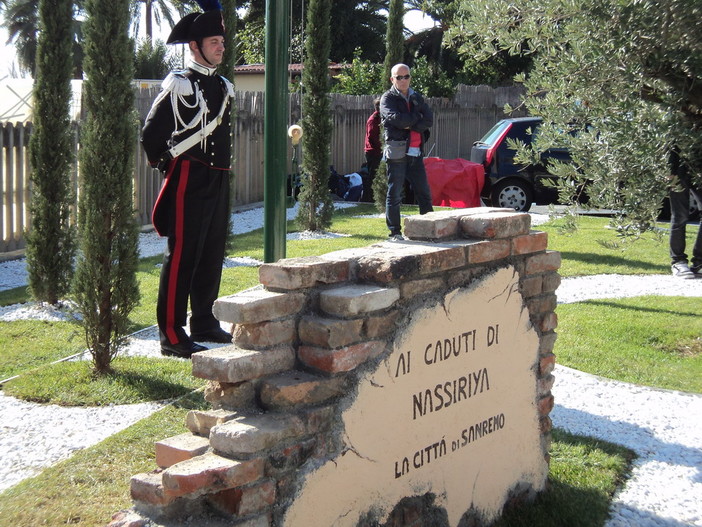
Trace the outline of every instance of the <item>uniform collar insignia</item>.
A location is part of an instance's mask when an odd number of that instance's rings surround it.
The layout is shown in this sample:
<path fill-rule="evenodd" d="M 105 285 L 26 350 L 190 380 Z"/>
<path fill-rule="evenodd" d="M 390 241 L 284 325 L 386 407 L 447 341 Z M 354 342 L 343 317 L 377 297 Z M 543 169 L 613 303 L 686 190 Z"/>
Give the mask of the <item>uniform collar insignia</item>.
<path fill-rule="evenodd" d="M 189 64 L 189 68 L 206 76 L 211 76 L 215 74 L 216 68 L 207 67 L 198 63 L 193 60 Z"/>

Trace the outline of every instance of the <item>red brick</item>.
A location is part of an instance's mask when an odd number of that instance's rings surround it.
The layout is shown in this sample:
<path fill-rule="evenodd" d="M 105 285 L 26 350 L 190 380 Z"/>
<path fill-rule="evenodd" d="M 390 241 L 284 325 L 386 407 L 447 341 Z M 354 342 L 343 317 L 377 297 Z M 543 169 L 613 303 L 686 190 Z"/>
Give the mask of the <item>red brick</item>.
<path fill-rule="evenodd" d="M 204 391 L 204 397 L 212 406 L 215 410 L 222 409 L 229 410 L 245 408 L 251 408 L 256 406 L 256 391 L 253 382 L 248 381 L 236 383 L 230 383 L 215 381 L 207 381 Z"/>
<path fill-rule="evenodd" d="M 287 319 L 248 324 L 235 324 L 233 332 L 233 343 L 242 348 L 259 350 L 268 348 L 276 345 L 290 343 L 295 341 L 297 336 L 294 318 Z"/>
<path fill-rule="evenodd" d="M 469 248 L 469 252 L 468 263 L 473 264 L 483 263 L 495 261 L 506 258 L 510 255 L 510 241 L 502 238 L 501 240 L 483 241 L 472 244 Z"/>
<path fill-rule="evenodd" d="M 265 475 L 279 480 L 283 474 L 297 469 L 314 453 L 317 441 L 315 437 L 294 445 L 288 446 L 271 453 L 268 458 L 265 470 Z"/>
<path fill-rule="evenodd" d="M 276 496 L 276 488 L 274 482 L 267 480 L 266 481 L 250 486 L 229 489 L 209 495 L 207 499 L 210 504 L 219 511 L 223 513 L 241 516 L 245 516 L 266 510 L 272 506 L 275 502 Z"/>
<path fill-rule="evenodd" d="M 434 240 L 450 238 L 454 238 L 458 236 L 459 229 L 458 225 L 460 216 L 456 211 L 438 211 L 422 215 L 417 215 L 406 218 L 404 224 L 404 232 L 406 236 L 414 240 Z"/>
<path fill-rule="evenodd" d="M 240 458 L 268 450 L 289 440 L 299 440 L 307 434 L 306 424 L 297 415 L 270 413 L 241 415 L 236 419 L 212 428 L 210 435 L 210 445 L 215 451 L 231 457 Z"/>
<path fill-rule="evenodd" d="M 546 333 L 541 336 L 540 341 L 539 352 L 542 356 L 546 356 L 552 354 L 555 344 L 557 337 L 557 333 L 553 332 L 549 332 L 551 333 Z"/>
<path fill-rule="evenodd" d="M 554 406 L 554 399 L 553 395 L 546 395 L 548 396 L 541 397 L 538 402 L 538 410 L 540 416 L 545 416 L 550 413 Z"/>
<path fill-rule="evenodd" d="M 408 242 L 399 244 L 394 242 L 385 242 L 386 252 L 373 252 L 358 259 L 358 279 L 364 281 L 384 284 L 421 277 L 466 265 L 466 246 L 474 243 L 467 240 L 457 240 L 453 242 L 439 244 L 420 242 Z"/>
<path fill-rule="evenodd" d="M 553 428 L 552 421 L 549 416 L 542 416 L 544 417 L 540 417 L 540 430 L 542 434 L 546 434 L 551 432 Z"/>
<path fill-rule="evenodd" d="M 162 477 L 163 485 L 167 493 L 177 496 L 206 493 L 244 485 L 263 478 L 264 459 L 260 458 L 247 461 L 236 461 L 211 453 L 173 465 L 164 471 Z"/>
<path fill-rule="evenodd" d="M 419 257 L 415 254 L 391 258 L 376 256 L 363 257 L 359 259 L 359 263 L 358 276 L 360 280 L 387 284 L 396 281 L 418 276 L 419 274 Z"/>
<path fill-rule="evenodd" d="M 192 372 L 193 376 L 206 379 L 235 384 L 240 382 L 247 381 L 285 371 L 294 367 L 295 357 L 294 349 L 289 344 L 265 350 L 256 350 L 242 349 L 231 345 L 223 347 L 211 349 L 194 354 L 192 358 Z"/>
<path fill-rule="evenodd" d="M 165 491 L 162 481 L 162 473 L 160 470 L 149 473 L 143 473 L 132 476 L 130 483 L 130 493 L 133 500 L 153 505 L 163 506 L 168 504 L 176 498 Z"/>
<path fill-rule="evenodd" d="M 544 251 L 547 249 L 548 237 L 547 232 L 537 231 L 533 231 L 526 235 L 515 237 L 512 241 L 512 255 L 522 255 Z"/>
<path fill-rule="evenodd" d="M 159 441 L 155 443 L 155 452 L 156 462 L 159 467 L 165 468 L 182 461 L 204 454 L 209 449 L 209 442 L 206 438 L 189 433 L 186 433 Z"/>
<path fill-rule="evenodd" d="M 218 298 L 213 307 L 213 312 L 217 319 L 224 322 L 249 324 L 282 318 L 297 314 L 305 306 L 306 296 L 302 293 L 284 293 L 268 291 L 261 287 L 257 287 L 228 296 Z"/>
<path fill-rule="evenodd" d="M 478 214 L 462 217 L 460 221 L 460 226 L 463 236 L 471 238 L 486 239 L 500 239 L 523 235 L 529 232 L 530 224 L 531 220 L 529 215 L 525 213 L 519 213 L 514 212 L 495 212 Z"/>
<path fill-rule="evenodd" d="M 538 295 L 542 293 L 543 277 L 538 275 L 531 277 L 523 278 L 520 282 L 520 290 L 524 298 L 528 298 L 533 297 Z"/>
<path fill-rule="evenodd" d="M 543 276 L 543 291 L 544 293 L 556 291 L 559 286 L 561 282 L 561 278 L 559 274 L 555 272 L 551 272 L 553 273 L 548 273 Z"/>
<path fill-rule="evenodd" d="M 525 270 L 527 275 L 556 271 L 561 267 L 561 256 L 559 252 L 555 251 L 547 251 L 544 253 L 540 253 L 527 258 Z"/>
<path fill-rule="evenodd" d="M 272 290 L 291 290 L 315 287 L 317 285 L 343 282 L 349 279 L 349 262 L 344 260 L 335 261 L 314 256 L 285 259 L 273 263 L 262 264 L 259 269 L 259 277 L 261 284 Z"/>
<path fill-rule="evenodd" d="M 338 373 L 350 371 L 354 369 L 367 360 L 378 355 L 384 351 L 386 344 L 384 341 L 369 341 L 341 348 L 333 349 L 309 346 L 300 346 L 298 350 L 298 357 L 304 364 L 317 370 L 329 373 Z"/>
<path fill-rule="evenodd" d="M 529 298 L 526 303 L 531 314 L 537 314 L 544 313 L 555 310 L 557 306 L 557 298 L 555 294 L 547 294 L 536 297 Z"/>
<path fill-rule="evenodd" d="M 186 427 L 193 433 L 204 437 L 208 437 L 211 429 L 218 424 L 226 422 L 236 417 L 236 412 L 222 409 L 214 410 L 190 410 L 186 416 Z"/>
<path fill-rule="evenodd" d="M 404 299 L 410 299 L 418 295 L 422 295 L 436 291 L 445 286 L 443 278 L 429 278 L 425 279 L 420 279 L 404 282 L 400 284 L 400 296 Z"/>
<path fill-rule="evenodd" d="M 555 378 L 553 375 L 547 375 L 539 379 L 538 384 L 538 391 L 539 395 L 548 395 L 550 392 L 554 384 Z"/>
<path fill-rule="evenodd" d="M 392 306 L 400 298 L 399 289 L 395 287 L 386 287 L 370 284 L 353 284 L 334 288 L 326 289 L 319 294 L 319 305 L 321 310 L 328 314 L 343 317 L 352 317 L 383 310 Z"/>
<path fill-rule="evenodd" d="M 550 353 L 541 357 L 539 363 L 539 373 L 542 377 L 548 375 L 553 372 L 556 362 L 556 356 L 552 353 Z"/>
<path fill-rule="evenodd" d="M 371 315 L 365 318 L 363 324 L 363 333 L 366 338 L 371 339 L 376 339 L 387 335 L 396 329 L 396 323 L 399 316 L 399 311 L 395 310 L 390 311 L 376 316 Z"/>
<path fill-rule="evenodd" d="M 336 408 L 330 405 L 328 406 L 324 406 L 306 409 L 302 410 L 298 415 L 305 427 L 307 435 L 319 436 L 319 433 L 329 428 L 336 414 Z"/>
<path fill-rule="evenodd" d="M 342 378 L 325 378 L 298 371 L 291 371 L 266 379 L 261 382 L 259 395 L 262 406 L 266 409 L 278 410 L 298 406 L 307 406 L 320 403 L 343 394 L 347 388 L 347 382 Z"/>
<path fill-rule="evenodd" d="M 539 317 L 538 328 L 543 332 L 548 332 L 552 331 L 556 329 L 558 324 L 558 319 L 556 313 L 550 312 L 545 314 L 541 317 Z"/>
<path fill-rule="evenodd" d="M 299 325 L 299 332 L 300 340 L 307 344 L 324 347 L 334 348 L 351 344 L 360 340 L 363 323 L 363 319 L 348 320 L 335 318 L 326 318 L 315 316 L 306 316 L 301 319 Z"/>
<path fill-rule="evenodd" d="M 474 277 L 484 272 L 486 268 L 481 266 L 467 269 L 453 270 L 447 277 L 447 286 L 450 288 L 462 287 L 468 285 L 472 281 Z"/>
<path fill-rule="evenodd" d="M 420 276 L 426 276 L 456 268 L 466 266 L 466 242 L 461 242 L 456 244 L 443 244 L 440 246 L 429 246 L 427 251 L 419 253 L 419 270 Z"/>

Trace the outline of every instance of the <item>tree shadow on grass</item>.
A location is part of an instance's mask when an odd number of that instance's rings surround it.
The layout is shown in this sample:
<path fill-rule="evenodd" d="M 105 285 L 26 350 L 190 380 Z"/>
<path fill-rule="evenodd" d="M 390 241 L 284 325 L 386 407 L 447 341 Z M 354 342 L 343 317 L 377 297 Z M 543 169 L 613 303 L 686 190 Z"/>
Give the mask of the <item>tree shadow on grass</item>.
<path fill-rule="evenodd" d="M 111 380 L 127 390 L 143 401 L 163 401 L 181 397 L 188 394 L 194 390 L 195 386 L 183 384 L 175 374 L 159 372 L 154 373 L 126 370 L 118 367 L 108 374 Z"/>
<path fill-rule="evenodd" d="M 625 267 L 631 269 L 637 269 L 644 273 L 661 273 L 666 268 L 662 265 L 656 264 L 649 262 L 635 260 L 618 256 L 596 253 L 583 252 L 561 251 L 560 253 L 563 261 L 578 262 L 600 267 L 609 267 L 613 268 L 620 267 Z"/>
<path fill-rule="evenodd" d="M 532 503 L 520 503 L 507 507 L 502 517 L 494 523 L 494 527 L 532 527 L 536 525 L 540 527 L 596 527 L 604 525 L 609 516 L 609 509 L 613 493 L 620 488 L 628 475 L 635 455 L 632 451 L 620 446 L 587 437 L 577 436 L 558 429 L 553 429 L 554 445 L 550 472 L 546 490 L 538 495 Z M 610 493 L 601 488 L 595 488 L 598 484 L 598 477 L 595 473 L 601 471 L 596 461 L 589 462 L 590 455 L 599 460 L 604 456 L 620 459 L 621 469 L 610 476 Z M 577 471 L 577 478 L 584 483 L 577 485 L 570 482 L 562 473 L 572 473 Z M 557 462 L 561 465 L 557 469 L 553 466 Z"/>
<path fill-rule="evenodd" d="M 592 305 L 596 305 L 619 310 L 629 310 L 650 313 L 669 315 L 673 313 L 680 316 L 689 317 L 693 320 L 700 316 L 699 312 L 692 310 L 687 312 L 679 311 L 672 311 L 669 309 L 663 309 L 652 307 L 635 306 L 622 304 L 622 302 L 615 302 L 603 300 L 597 300 L 592 299 L 583 302 Z"/>

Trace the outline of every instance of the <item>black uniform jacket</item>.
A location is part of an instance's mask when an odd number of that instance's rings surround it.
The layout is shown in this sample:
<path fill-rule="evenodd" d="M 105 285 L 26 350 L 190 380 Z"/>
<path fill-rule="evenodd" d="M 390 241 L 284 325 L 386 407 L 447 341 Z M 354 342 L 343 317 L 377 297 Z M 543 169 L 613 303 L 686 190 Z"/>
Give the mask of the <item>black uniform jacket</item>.
<path fill-rule="evenodd" d="M 209 75 L 191 69 L 172 73 L 163 81 L 163 89 L 154 102 L 142 130 L 141 142 L 150 164 L 158 167 L 166 173 L 167 180 L 154 207 L 153 218 L 155 226 L 160 233 L 159 210 L 168 207 L 160 198 L 165 195 L 164 189 L 168 183 L 169 169 L 173 169 L 178 160 L 174 160 L 168 150 L 179 142 L 195 133 L 199 133 L 200 129 L 210 122 L 221 117 L 221 121 L 210 135 L 203 142 L 199 141 L 178 157 L 190 159 L 193 167 L 229 170 L 231 163 L 231 152 L 230 101 L 233 91 L 232 83 L 217 74 Z M 228 105 L 222 113 L 222 104 Z"/>
<path fill-rule="evenodd" d="M 233 94 L 230 82 L 218 75 L 205 75 L 191 69 L 183 71 L 171 73 L 163 83 L 163 90 L 156 99 L 143 128 L 141 141 L 150 163 L 154 166 L 170 159 L 167 149 L 194 133 L 199 131 L 203 124 L 217 118 L 225 98 Z M 213 167 L 229 169 L 231 152 L 230 112 L 227 108 L 220 124 L 207 139 L 204 147 L 199 142 L 186 152 L 188 156 Z M 202 115 L 201 96 L 206 103 L 206 115 Z M 177 108 L 177 112 L 172 108 L 175 101 Z"/>

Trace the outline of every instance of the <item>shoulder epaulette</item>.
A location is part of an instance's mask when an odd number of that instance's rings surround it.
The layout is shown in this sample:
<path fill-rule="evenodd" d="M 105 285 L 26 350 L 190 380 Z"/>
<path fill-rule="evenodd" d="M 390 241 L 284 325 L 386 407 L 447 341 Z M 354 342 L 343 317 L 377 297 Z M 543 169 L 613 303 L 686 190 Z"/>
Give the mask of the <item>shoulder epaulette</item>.
<path fill-rule="evenodd" d="M 172 92 L 177 95 L 183 95 L 185 96 L 193 94 L 193 86 L 189 79 L 181 72 L 171 72 L 164 80 L 162 84 L 162 89 L 167 92 Z"/>
<path fill-rule="evenodd" d="M 226 78 L 222 76 L 219 77 L 223 80 L 223 81 L 227 90 L 227 93 L 229 97 L 233 97 L 234 95 L 234 87 L 233 83 Z"/>

